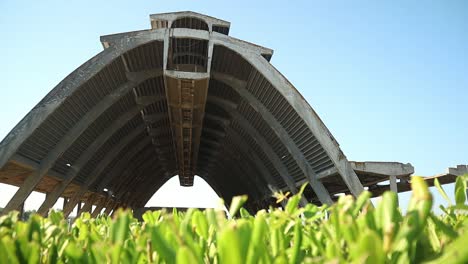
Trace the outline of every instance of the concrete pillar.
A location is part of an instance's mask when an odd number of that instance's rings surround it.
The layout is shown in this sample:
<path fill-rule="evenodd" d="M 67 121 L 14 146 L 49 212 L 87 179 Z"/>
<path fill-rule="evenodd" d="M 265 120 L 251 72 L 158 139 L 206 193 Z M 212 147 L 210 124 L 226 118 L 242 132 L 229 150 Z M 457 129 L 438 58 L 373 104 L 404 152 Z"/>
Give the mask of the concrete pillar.
<path fill-rule="evenodd" d="M 64 211 L 66 206 L 67 206 L 68 200 L 68 198 L 64 197 L 63 198 L 63 202 L 62 211 Z"/>
<path fill-rule="evenodd" d="M 101 204 L 96 205 L 95 209 L 92 211 L 91 216 L 92 218 L 96 218 L 101 212 L 104 207 L 104 203 L 99 203 Z M 91 213 L 91 208 L 90 211 Z"/>
<path fill-rule="evenodd" d="M 24 202 L 21 204 L 20 205 L 18 209 L 19 213 L 19 219 L 21 220 L 25 220 L 23 219 L 24 213 Z"/>
<path fill-rule="evenodd" d="M 115 205 L 115 203 L 111 202 L 110 201 L 107 205 L 106 210 L 104 212 L 105 215 L 110 215 L 110 214 L 112 211 Z"/>
<path fill-rule="evenodd" d="M 390 186 L 390 190 L 394 192 L 398 193 L 397 183 L 396 176 L 392 175 L 389 176 Z"/>
<path fill-rule="evenodd" d="M 76 211 L 77 215 L 78 215 L 78 214 L 81 210 L 82 206 L 82 202 L 80 200 L 77 204 L 77 213 Z"/>
<path fill-rule="evenodd" d="M 390 186 L 390 190 L 398 194 L 398 192 L 397 179 L 395 175 L 391 175 L 389 176 Z M 397 197 L 398 199 L 398 196 Z"/>

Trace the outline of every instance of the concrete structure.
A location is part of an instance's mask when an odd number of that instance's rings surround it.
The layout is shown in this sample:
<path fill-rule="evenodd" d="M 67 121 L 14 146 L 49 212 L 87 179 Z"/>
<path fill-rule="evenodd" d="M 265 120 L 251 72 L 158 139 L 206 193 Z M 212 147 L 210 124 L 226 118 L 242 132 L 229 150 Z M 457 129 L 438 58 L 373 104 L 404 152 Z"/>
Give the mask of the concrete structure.
<path fill-rule="evenodd" d="M 413 172 L 412 166 L 398 163 L 367 163 L 349 162 L 330 132 L 311 107 L 287 79 L 270 64 L 273 50 L 228 36 L 230 23 L 219 19 L 191 12 L 150 15 L 151 29 L 100 37 L 104 50 L 78 68 L 57 85 L 7 136 L 0 144 L 0 182 L 16 185 L 20 187 L 3 212 L 20 208 L 33 189 L 48 194 L 38 212 L 45 214 L 60 196 L 65 198 L 64 211 L 67 216 L 78 203 L 80 212 L 91 211 L 92 205 L 96 205 L 95 215 L 105 208 L 107 214 L 119 206 L 137 208 L 144 206 L 156 190 L 172 176 L 179 175 L 181 186 L 192 186 L 194 174 L 201 176 L 228 202 L 235 195 L 247 193 L 250 198 L 248 206 L 252 210 L 270 205 L 272 190 L 286 190 L 296 193 L 299 185 L 309 182 L 302 202 L 332 203 L 336 194 L 345 192 L 357 195 L 363 191 L 365 186 L 373 186 L 392 177 L 395 188 L 397 178 L 409 177 Z"/>

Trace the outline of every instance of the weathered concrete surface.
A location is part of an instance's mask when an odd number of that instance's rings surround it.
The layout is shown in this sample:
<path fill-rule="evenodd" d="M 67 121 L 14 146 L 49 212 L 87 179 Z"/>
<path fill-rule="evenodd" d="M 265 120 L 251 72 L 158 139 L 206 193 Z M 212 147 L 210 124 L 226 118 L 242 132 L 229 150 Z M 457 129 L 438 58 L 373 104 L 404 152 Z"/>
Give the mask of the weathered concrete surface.
<path fill-rule="evenodd" d="M 86 201 L 81 211 L 89 211 L 93 202 L 110 214 L 117 206 L 140 206 L 177 170 L 182 184 L 190 187 L 197 173 L 211 184 L 219 194 L 228 200 L 235 194 L 244 192 L 254 199 L 254 206 L 268 206 L 268 191 L 283 189 L 296 193 L 299 185 L 309 182 L 312 190 L 304 195 L 302 203 L 312 200 L 329 204 L 333 202 L 332 195 L 342 191 L 358 196 L 364 189 L 393 176 L 399 192 L 402 182 L 396 182 L 396 178 L 407 179 L 415 170 L 410 164 L 375 162 L 349 162 L 333 136 L 312 108 L 288 80 L 269 63 L 273 50 L 228 36 L 230 23 L 223 20 L 192 12 L 177 12 L 151 15 L 151 29 L 103 36 L 101 40 L 104 50 L 74 71 L 52 90 L 9 134 L 0 144 L 0 182 L 17 182 L 20 188 L 8 205 L 4 213 L 19 207 L 34 189 L 50 192 L 39 210 L 44 215 L 60 196 L 68 197 L 64 210 L 67 216 L 76 205 Z M 121 114 L 97 124 L 108 110 L 120 108 Z M 466 171 L 466 165 L 451 170 L 452 175 Z M 58 133 L 42 135 L 56 128 Z M 93 97 L 101 99 L 89 103 Z M 226 144 L 229 139 L 235 146 Z M 121 104 L 122 99 L 131 100 Z M 79 110 L 86 105 L 86 111 Z M 113 141 L 115 134 L 119 140 Z"/>
<path fill-rule="evenodd" d="M 451 167 L 447 169 L 445 173 L 439 174 L 432 176 L 427 177 L 423 177 L 429 187 L 434 186 L 434 180 L 437 179 L 440 184 L 447 184 L 456 182 L 457 177 L 468 173 L 468 165 L 457 165 L 457 167 Z M 400 178 L 400 181 L 396 183 L 398 192 L 406 192 L 411 190 L 411 177 Z M 369 191 L 371 191 L 374 196 L 379 196 L 385 191 L 390 190 L 390 185 L 374 185 L 369 187 Z"/>
<path fill-rule="evenodd" d="M 404 177 L 408 177 L 414 173 L 414 168 L 410 163 L 405 164 L 396 162 L 357 162 L 353 161 L 349 162 L 356 173 L 370 173 L 382 175 L 391 175 L 396 176 L 399 178 Z"/>

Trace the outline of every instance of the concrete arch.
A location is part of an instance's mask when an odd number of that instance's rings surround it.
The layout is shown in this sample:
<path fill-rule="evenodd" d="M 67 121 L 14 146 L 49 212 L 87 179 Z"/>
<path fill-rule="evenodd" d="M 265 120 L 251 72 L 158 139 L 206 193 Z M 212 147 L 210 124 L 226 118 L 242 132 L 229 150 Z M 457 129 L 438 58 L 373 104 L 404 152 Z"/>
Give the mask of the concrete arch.
<path fill-rule="evenodd" d="M 178 18 L 171 23 L 171 28 L 188 28 L 192 29 L 209 31 L 208 23 L 206 22 L 202 19 L 198 18 L 195 16 L 184 16 Z"/>
<path fill-rule="evenodd" d="M 218 104 L 220 107 L 224 108 L 231 114 L 231 118 L 239 123 L 242 128 L 246 130 L 249 135 L 259 144 L 263 151 L 271 160 L 273 165 L 283 179 L 286 183 L 289 188 L 293 193 L 297 193 L 297 188 L 287 169 L 284 165 L 281 159 L 271 147 L 269 143 L 265 139 L 243 116 L 238 113 L 227 104 L 226 104 L 221 100 L 213 100 L 213 102 Z M 303 200 L 303 204 L 307 202 L 306 200 Z"/>
<path fill-rule="evenodd" d="M 297 147 L 294 142 L 289 136 L 288 134 L 271 113 L 252 95 L 245 89 L 245 83 L 229 76 L 223 75 L 225 74 L 212 73 L 212 77 L 229 85 L 234 90 L 253 107 L 259 112 L 266 122 L 272 126 L 273 130 L 283 143 L 301 168 L 304 174 L 308 179 L 314 191 L 321 202 L 327 204 L 332 204 L 333 202 L 328 192 L 321 182 L 317 178 L 316 174 L 305 159 L 301 151 Z M 233 116 L 243 124 L 247 126 L 248 121 L 236 112 L 232 111 Z"/>
<path fill-rule="evenodd" d="M 252 167 L 259 171 L 265 182 L 265 187 L 270 189 L 270 191 L 279 190 L 275 185 L 275 181 L 270 174 L 269 170 L 265 166 L 263 161 L 259 157 L 255 151 L 248 145 L 234 129 L 229 129 L 226 136 L 231 136 L 233 141 L 235 142 L 236 146 L 240 148 L 240 154 L 244 157 L 248 157 L 247 162 L 252 161 Z M 222 107 L 228 107 L 225 109 L 230 111 L 232 106 L 225 106 L 230 104 L 223 103 L 223 99 L 210 97 L 210 99 Z M 281 172 L 287 171 L 287 170 L 282 163 L 277 163 L 275 167 L 281 167 L 283 168 L 278 170 Z M 230 121 L 217 120 L 225 126 L 229 126 Z M 228 148 L 225 142 L 223 145 L 224 146 L 223 151 L 227 150 Z M 288 178 L 287 174 L 281 174 L 284 178 Z M 222 155 L 222 153 L 215 153 L 216 156 Z M 256 176 L 256 173 L 254 173 L 249 176 Z M 214 117 L 206 116 L 206 118 L 212 118 Z M 263 150 L 267 153 L 269 153 L 268 150 Z M 306 200 L 303 201 L 305 204 Z M 271 195 L 272 193 L 267 194 Z M 272 153 L 269 155 L 273 155 Z"/>
<path fill-rule="evenodd" d="M 86 195 L 101 197 L 91 189 L 100 189 L 111 183 L 119 187 L 119 198 L 125 193 L 133 193 L 146 182 L 159 186 L 159 181 L 147 179 L 149 173 L 156 169 L 165 177 L 173 173 L 172 164 L 176 164 L 182 184 L 190 186 L 197 168 L 197 160 L 203 160 L 202 177 L 216 183 L 218 192 L 228 196 L 238 191 L 224 184 L 212 174 L 219 170 L 227 170 L 242 181 L 253 180 L 256 184 L 247 184 L 246 192 L 259 201 L 264 195 L 265 186 L 253 189 L 251 185 L 284 185 L 294 193 L 304 181 L 308 181 L 321 202 L 329 204 L 333 202 L 325 181 L 342 181 L 352 194 L 357 195 L 363 190 L 363 186 L 338 144 L 315 112 L 299 93 L 269 62 L 273 50 L 227 36 L 230 22 L 191 12 L 151 15 L 152 29 L 100 37 L 105 50 L 74 71 L 56 87 L 18 124 L 0 144 L 0 169 L 13 162 L 20 163 L 19 159 L 38 165 L 27 166 L 33 173 L 20 183 L 20 188 L 3 212 L 18 208 L 33 190 L 53 173 L 54 165 L 67 150 L 74 148 L 76 158 L 71 170 L 58 173 L 58 183 L 49 186 L 48 197 L 39 210 L 42 215 L 72 184 L 76 188 L 69 197 L 66 214 Z M 74 100 L 86 100 L 87 91 L 100 92 L 92 82 L 104 82 L 112 88 L 80 113 L 75 123 L 64 123 L 56 142 L 40 139 L 37 144 L 46 150 L 44 155 L 27 142 L 35 139 L 37 129 L 50 129 L 45 123 L 50 117 L 60 121 L 65 118 L 58 110 Z M 207 53 L 207 64 L 202 73 L 185 66 L 177 70 L 166 67 L 173 39 L 201 39 L 202 51 Z M 141 125 L 135 131 L 125 131 L 126 138 L 111 148 L 88 175 L 80 177 L 85 166 L 92 164 L 93 156 L 112 136 L 116 130 L 137 115 L 141 115 Z M 103 113 L 133 91 L 135 107 L 126 110 L 107 127 L 91 126 Z M 140 197 L 124 197 L 124 202 L 110 198 L 106 200 L 99 198 L 100 206 L 111 204 L 141 204 L 152 190 L 149 186 Z M 183 17 L 192 17 L 207 24 L 208 30 L 172 26 Z M 155 151 L 155 156 L 138 156 L 141 150 L 149 146 L 159 150 L 160 138 L 173 146 L 169 151 Z M 226 111 L 227 116 L 220 116 L 215 108 L 205 111 L 207 101 Z M 204 121 L 212 118 L 222 129 L 204 128 Z M 127 165 L 138 158 L 141 166 L 134 175 Z M 234 158 L 241 154 L 248 165 L 244 168 L 238 167 Z M 214 147 L 200 151 L 200 142 L 206 142 Z M 87 130 L 94 139 L 78 140 Z M 146 81 L 159 77 L 160 83 L 146 85 Z M 210 82 L 216 81 L 227 87 L 210 87 Z M 257 143 L 255 149 L 247 143 L 244 136 Z M 159 99 L 167 102 L 165 106 L 152 104 Z M 231 96 L 238 98 L 239 102 L 225 100 Z M 222 145 L 227 137 L 233 145 Z M 239 131 L 230 125 L 232 121 L 239 126 Z M 109 172 L 103 173 L 110 164 L 114 165 Z M 129 185 L 133 177 L 140 177 L 134 183 Z M 289 157 L 284 160 L 282 156 L 286 150 Z M 121 180 L 115 180 L 119 175 L 125 175 Z M 126 148 L 130 149 L 128 153 L 120 153 Z M 272 108 L 271 101 L 279 102 Z M 146 164 L 157 160 L 157 165 Z M 139 135 L 138 142 L 131 141 Z M 252 178 L 258 174 L 260 178 Z"/>
<path fill-rule="evenodd" d="M 88 177 L 85 183 L 85 185 L 81 186 L 79 190 L 73 195 L 67 205 L 64 209 L 64 215 L 68 215 L 75 206 L 79 201 L 83 195 L 88 189 L 89 187 L 95 180 L 104 170 L 115 158 L 116 153 L 118 153 L 128 145 L 128 143 L 124 142 L 115 147 L 113 151 L 112 151 L 103 159 L 102 166 L 96 168 Z M 126 157 L 131 156 L 134 152 L 138 152 L 142 149 L 150 144 L 150 139 L 145 139 L 138 143 L 132 151 L 126 154 Z"/>

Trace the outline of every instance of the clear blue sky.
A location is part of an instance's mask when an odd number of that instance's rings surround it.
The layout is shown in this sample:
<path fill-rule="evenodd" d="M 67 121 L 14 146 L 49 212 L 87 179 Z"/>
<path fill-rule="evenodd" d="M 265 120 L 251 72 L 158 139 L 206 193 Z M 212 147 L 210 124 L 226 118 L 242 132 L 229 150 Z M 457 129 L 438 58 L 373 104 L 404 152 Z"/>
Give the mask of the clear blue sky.
<path fill-rule="evenodd" d="M 419 175 L 431 175 L 443 172 L 449 166 L 468 163 L 468 106 L 468 1 L 350 1 L 111 1 L 4 1 L 0 1 L 0 59 L 1 98 L 0 111 L 0 138 L 4 137 L 25 114 L 62 79 L 81 64 L 103 49 L 98 41 L 100 35 L 150 28 L 148 14 L 163 12 L 192 10 L 232 22 L 229 35 L 274 49 L 272 62 L 298 89 L 316 110 L 335 137 L 350 160 L 364 161 L 369 160 L 411 162 Z"/>

